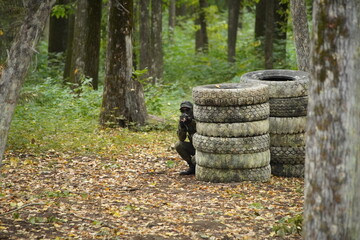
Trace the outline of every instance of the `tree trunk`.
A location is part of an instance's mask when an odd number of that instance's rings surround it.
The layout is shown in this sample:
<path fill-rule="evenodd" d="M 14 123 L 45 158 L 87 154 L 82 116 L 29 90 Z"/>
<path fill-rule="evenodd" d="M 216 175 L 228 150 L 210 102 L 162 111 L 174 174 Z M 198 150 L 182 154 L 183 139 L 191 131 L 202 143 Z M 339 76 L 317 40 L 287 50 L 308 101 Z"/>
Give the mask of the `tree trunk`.
<path fill-rule="evenodd" d="M 309 64 L 310 60 L 310 48 L 309 50 L 310 42 L 309 31 L 308 26 L 305 0 L 290 0 L 290 7 L 293 20 L 293 29 L 295 41 L 297 60 L 298 69 L 304 71 L 310 71 L 310 68 Z"/>
<path fill-rule="evenodd" d="M 120 4 L 117 0 L 109 0 L 108 43 L 106 61 L 106 72 L 102 108 L 100 116 L 100 124 L 103 126 L 114 127 L 118 126 L 125 127 L 132 121 L 141 125 L 145 123 L 147 116 L 144 99 L 143 90 L 140 83 L 132 79 L 132 33 L 133 1 L 129 0 L 124 1 Z"/>
<path fill-rule="evenodd" d="M 28 3 L 26 17 L 15 40 L 14 41 L 10 50 L 5 69 L 1 72 L 0 79 L 0 165 L 3 156 L 11 121 L 18 98 L 21 87 L 23 83 L 32 58 L 36 50 L 34 49 L 38 42 L 45 25 L 47 19 L 50 14 L 51 8 L 54 2 L 50 0 L 44 0 L 40 1 L 36 0 L 30 0 Z"/>
<path fill-rule="evenodd" d="M 350 0 L 339 0 L 335 1 L 325 0 L 316 0 L 314 4 L 314 11 L 313 15 L 314 23 L 313 31 L 314 37 L 311 43 L 311 59 L 312 81 L 310 85 L 308 113 L 308 126 L 306 148 L 305 183 L 304 239 L 314 240 L 323 239 L 339 239 L 354 240 L 359 239 L 360 231 L 360 139 L 359 131 L 360 127 L 360 76 L 358 72 L 360 68 L 360 6 L 358 1 Z"/>
<path fill-rule="evenodd" d="M 151 73 L 152 71 L 153 84 L 155 84 L 158 80 L 162 78 L 163 74 L 163 60 L 162 37 L 162 0 L 152 0 L 152 29 L 152 38 L 151 36 L 152 42 L 152 53 L 153 59 L 151 67 L 152 68 Z"/>
<path fill-rule="evenodd" d="M 228 62 L 235 62 L 236 58 L 235 59 L 236 53 L 236 49 L 237 31 L 239 22 L 239 18 L 240 10 L 241 0 L 229 0 L 229 4 L 228 9 L 229 13 L 228 22 Z"/>
<path fill-rule="evenodd" d="M 152 73 L 151 72 L 151 63 L 152 59 L 151 54 L 151 39 L 150 18 L 150 0 L 141 0 L 140 3 L 140 24 L 139 28 L 140 36 L 140 68 L 141 70 L 146 69 L 149 71 L 141 77 L 146 80 Z"/>
<path fill-rule="evenodd" d="M 286 2 L 279 0 L 275 0 L 274 13 L 274 22 L 275 26 L 274 35 L 274 52 L 277 54 L 274 54 L 274 64 L 275 64 L 277 68 L 282 68 L 286 67 L 286 58 L 287 60 L 286 51 L 287 28 L 288 18 L 288 12 L 289 6 L 288 2 Z"/>
<path fill-rule="evenodd" d="M 266 1 L 264 0 L 260 0 L 256 5 L 255 27 L 255 39 L 263 41 L 265 36 L 265 26 L 266 20 L 265 22 L 266 10 Z"/>
<path fill-rule="evenodd" d="M 195 41 L 195 46 L 196 52 L 208 52 L 208 40 L 207 29 L 206 18 L 205 9 L 208 5 L 206 0 L 199 0 L 199 4 L 198 17 L 195 22 L 195 26 L 196 24 L 199 29 L 196 31 L 195 36 L 196 40 Z"/>
<path fill-rule="evenodd" d="M 22 21 L 24 17 L 25 9 L 22 0 L 15 0 L 11 1 L 5 0 L 0 0 L 0 58 L 0 72 L 2 69 L 2 67 L 6 61 L 8 54 L 10 48 L 13 40 L 21 25 Z"/>
<path fill-rule="evenodd" d="M 176 21 L 176 0 L 170 0 L 169 7 L 169 39 L 172 43 L 174 39 L 174 32 Z"/>
<path fill-rule="evenodd" d="M 88 24 L 90 27 L 88 36 L 85 43 L 86 47 L 86 53 L 87 51 L 85 62 L 86 62 L 84 71 L 86 76 L 92 79 L 92 85 L 93 89 L 98 90 L 98 78 L 99 68 L 100 52 L 101 20 L 102 4 L 102 0 L 91 0 L 89 2 L 89 6 L 88 13 L 89 11 Z"/>
<path fill-rule="evenodd" d="M 72 56 L 73 48 L 74 28 L 75 22 L 75 18 L 74 14 L 72 14 L 67 18 L 69 18 L 68 23 L 68 33 L 67 37 L 66 56 L 64 69 L 63 78 L 63 82 L 65 83 L 69 82 L 70 73 L 71 69 Z"/>
<path fill-rule="evenodd" d="M 66 50 L 67 43 L 68 23 L 68 17 L 62 17 L 58 18 L 55 16 L 50 16 L 49 27 L 48 53 L 64 53 Z M 67 4 L 69 0 L 58 0 L 56 4 L 62 5 L 63 4 Z"/>
<path fill-rule="evenodd" d="M 266 3 L 265 28 L 265 69 L 272 69 L 273 67 L 273 61 L 274 37 L 274 32 L 275 28 L 274 19 L 274 14 L 275 0 L 266 0 Z"/>
<path fill-rule="evenodd" d="M 86 0 L 77 0 L 77 7 L 75 15 L 75 19 L 73 43 L 73 48 L 71 60 L 70 76 L 69 81 L 74 89 L 82 85 L 83 77 L 92 78 L 93 80 L 93 87 L 97 89 L 99 56 L 100 36 L 101 5 L 101 0 L 94 0 L 90 1 Z"/>

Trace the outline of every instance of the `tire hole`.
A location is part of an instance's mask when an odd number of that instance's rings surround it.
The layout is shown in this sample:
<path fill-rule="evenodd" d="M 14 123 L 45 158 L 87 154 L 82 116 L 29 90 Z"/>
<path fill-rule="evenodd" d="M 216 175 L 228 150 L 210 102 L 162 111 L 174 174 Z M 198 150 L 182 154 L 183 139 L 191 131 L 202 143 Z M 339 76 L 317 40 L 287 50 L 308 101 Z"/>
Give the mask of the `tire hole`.
<path fill-rule="evenodd" d="M 294 77 L 286 76 L 264 76 L 259 78 L 260 80 L 273 81 L 294 81 L 295 79 Z"/>

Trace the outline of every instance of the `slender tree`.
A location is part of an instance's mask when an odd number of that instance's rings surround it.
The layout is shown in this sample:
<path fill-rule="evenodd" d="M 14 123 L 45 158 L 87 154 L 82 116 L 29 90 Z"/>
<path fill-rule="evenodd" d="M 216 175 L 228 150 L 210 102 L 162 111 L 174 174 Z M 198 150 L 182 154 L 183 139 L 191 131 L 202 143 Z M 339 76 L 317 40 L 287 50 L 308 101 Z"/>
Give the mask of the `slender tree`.
<path fill-rule="evenodd" d="M 172 41 L 174 40 L 174 32 L 176 21 L 176 0 L 170 0 L 169 5 L 169 24 L 168 22 L 169 30 L 169 40 Z"/>
<path fill-rule="evenodd" d="M 127 0 L 121 1 L 117 0 L 109 0 L 109 7 L 108 30 L 108 41 L 106 61 L 106 72 L 102 107 L 100 117 L 100 124 L 103 126 L 117 127 L 115 126 L 126 127 L 131 121 L 141 125 L 145 123 L 147 116 L 142 86 L 140 83 L 132 78 L 133 56 L 132 52 L 133 8 L 133 0 Z"/>
<path fill-rule="evenodd" d="M 68 18 L 67 16 L 63 17 L 59 17 L 51 15 L 50 17 L 49 26 L 49 33 L 48 48 L 48 52 L 51 53 L 65 53 L 67 44 L 68 22 Z M 57 0 L 55 5 L 60 5 L 67 4 L 69 0 Z"/>
<path fill-rule="evenodd" d="M 92 78 L 92 83 L 94 88 L 97 89 L 99 60 L 100 36 L 101 6 L 101 0 L 94 0 L 90 1 L 86 0 L 78 0 L 75 14 L 74 33 L 73 37 L 71 63 L 69 83 L 71 82 L 73 88 L 76 88 L 82 84 L 82 77 Z"/>
<path fill-rule="evenodd" d="M 273 67 L 273 60 L 274 40 L 274 33 L 275 29 L 274 18 L 275 0 L 266 0 L 265 7 L 266 5 L 265 26 L 265 43 L 264 48 L 265 46 L 265 68 L 268 69 L 272 69 Z"/>
<path fill-rule="evenodd" d="M 36 51 L 35 48 L 38 42 L 48 17 L 50 15 L 51 7 L 54 3 L 52 0 L 29 0 L 26 9 L 26 16 L 17 36 L 11 46 L 5 68 L 0 74 L 0 165 L 3 156 L 11 121 L 13 116 L 18 97 L 32 58 Z"/>
<path fill-rule="evenodd" d="M 228 62 L 235 62 L 236 50 L 237 28 L 238 30 L 239 18 L 240 10 L 241 0 L 229 0 L 228 11 L 228 39 Z"/>
<path fill-rule="evenodd" d="M 354 240 L 359 239 L 360 231 L 360 138 L 359 130 L 360 126 L 360 76 L 358 72 L 360 65 L 360 5 L 358 0 L 315 0 L 313 16 L 313 39 L 311 43 L 311 64 L 312 80 L 310 84 L 308 114 L 308 126 L 306 148 L 305 181 L 304 238 L 309 240 L 332 239 L 339 239 Z"/>
<path fill-rule="evenodd" d="M 152 75 L 151 68 L 152 57 L 151 50 L 151 31 L 150 10 L 150 0 L 141 0 L 140 3 L 140 22 L 139 26 L 140 38 L 140 69 L 147 69 L 147 73 L 142 76 L 142 78 L 147 79 L 148 77 Z"/>
<path fill-rule="evenodd" d="M 152 75 L 153 83 L 155 83 L 160 79 L 162 78 L 163 74 L 163 60 L 162 37 L 162 0 L 152 0 L 151 14 L 152 24 L 151 30 L 152 52 L 152 57 L 153 55 L 151 66 L 151 71 Z"/>
<path fill-rule="evenodd" d="M 293 20 L 292 21 L 296 48 L 297 60 L 298 69 L 304 71 L 310 71 L 309 61 L 310 63 L 310 41 L 307 16 L 306 8 L 306 4 L 305 0 L 290 0 L 290 7 Z"/>
<path fill-rule="evenodd" d="M 274 63 L 276 67 L 280 67 L 282 68 L 286 66 L 286 57 L 287 59 L 286 52 L 286 44 L 287 34 L 288 16 L 289 4 L 287 1 L 275 0 L 274 13 L 274 44 Z"/>
<path fill-rule="evenodd" d="M 207 28 L 206 17 L 205 8 L 209 6 L 206 0 L 199 0 L 198 16 L 196 20 L 195 21 L 195 25 L 197 25 L 198 30 L 196 31 L 195 36 L 195 48 L 197 52 L 207 52 L 208 50 L 208 41 Z"/>

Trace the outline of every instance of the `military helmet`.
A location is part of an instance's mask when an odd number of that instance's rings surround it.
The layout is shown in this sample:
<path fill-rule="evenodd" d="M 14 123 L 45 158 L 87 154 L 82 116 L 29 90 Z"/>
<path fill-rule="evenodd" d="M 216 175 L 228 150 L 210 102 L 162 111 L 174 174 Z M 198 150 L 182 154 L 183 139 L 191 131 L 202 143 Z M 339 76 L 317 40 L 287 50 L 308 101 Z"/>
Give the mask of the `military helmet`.
<path fill-rule="evenodd" d="M 180 109 L 185 107 L 188 108 L 193 109 L 193 104 L 189 101 L 185 101 L 180 104 Z"/>

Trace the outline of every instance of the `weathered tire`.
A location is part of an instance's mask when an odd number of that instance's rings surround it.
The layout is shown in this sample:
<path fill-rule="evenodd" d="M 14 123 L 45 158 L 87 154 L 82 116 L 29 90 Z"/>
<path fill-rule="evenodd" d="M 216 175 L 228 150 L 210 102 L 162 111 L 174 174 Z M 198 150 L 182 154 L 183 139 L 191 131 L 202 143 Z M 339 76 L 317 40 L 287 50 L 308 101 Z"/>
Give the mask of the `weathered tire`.
<path fill-rule="evenodd" d="M 193 137 L 193 144 L 196 150 L 204 152 L 213 153 L 236 154 L 242 154 L 262 152 L 268 150 L 270 145 L 270 139 L 269 134 L 264 134 L 264 135 L 248 137 L 236 138 L 232 138 L 210 137 L 201 135 L 197 133 Z"/>
<path fill-rule="evenodd" d="M 214 123 L 198 122 L 196 123 L 197 133 L 204 136 L 221 137 L 237 137 L 254 136 L 261 135 L 265 134 L 269 132 L 269 123 L 268 119 L 264 120 L 250 122 L 228 123 Z"/>
<path fill-rule="evenodd" d="M 287 177 L 291 177 L 304 178 L 304 168 L 305 170 L 304 164 L 290 165 L 285 164 L 282 164 L 278 165 L 271 165 L 271 171 L 274 176 Z"/>
<path fill-rule="evenodd" d="M 216 182 L 225 183 L 230 182 L 253 181 L 258 181 L 265 182 L 270 180 L 271 174 L 271 169 L 270 165 L 261 168 L 245 169 L 223 169 L 209 168 L 198 165 L 196 165 L 196 179 L 201 181 L 212 182 Z"/>
<path fill-rule="evenodd" d="M 198 151 L 196 151 L 196 164 L 205 167 L 209 168 L 226 169 L 248 169 L 255 168 L 264 167 L 270 164 L 270 151 L 269 150 L 257 153 L 245 154 L 219 154 L 209 153 Z"/>
<path fill-rule="evenodd" d="M 267 85 L 255 83 L 227 83 L 223 84 L 218 84 L 206 85 L 194 87 L 192 91 L 192 95 L 194 103 L 198 105 L 217 106 L 232 106 L 249 105 L 262 103 L 267 102 L 269 98 Z"/>
<path fill-rule="evenodd" d="M 245 122 L 262 120 L 268 118 L 270 112 L 269 103 L 264 103 L 260 104 L 241 106 L 225 106 L 227 107 L 219 106 L 208 106 L 194 105 L 194 118 L 198 121 L 202 122 L 219 123 L 224 123 Z"/>
<path fill-rule="evenodd" d="M 304 164 L 305 162 L 305 146 L 299 147 L 272 147 L 271 145 L 270 149 L 271 157 L 271 165 L 284 164 L 293 164 L 291 165 L 300 164 Z"/>
<path fill-rule="evenodd" d="M 281 117 L 269 117 L 269 130 L 270 134 L 287 134 L 302 133 L 306 131 L 306 129 L 307 117 L 305 116 L 303 117 L 292 117 L 288 118 L 284 117 L 280 118 Z"/>
<path fill-rule="evenodd" d="M 240 81 L 245 82 L 249 82 L 265 84 L 269 86 L 269 98 L 284 98 L 305 96 L 308 95 L 309 81 L 309 75 L 307 72 L 291 70 L 261 70 L 247 73 L 242 76 Z"/>
<path fill-rule="evenodd" d="M 295 117 L 306 116 L 307 114 L 308 97 L 306 96 L 301 96 L 303 97 L 285 98 L 273 98 L 269 99 L 270 109 L 270 116 L 273 117 Z"/>
<path fill-rule="evenodd" d="M 273 147 L 298 147 L 305 146 L 306 142 L 305 133 L 297 133 L 293 134 L 270 134 L 270 146 Z"/>

